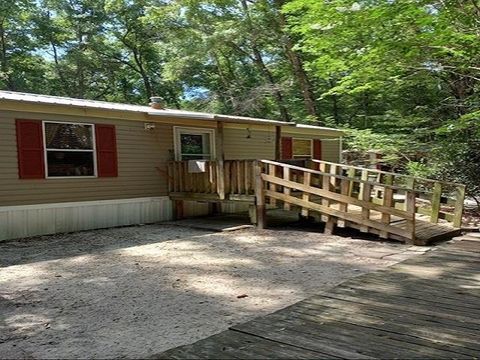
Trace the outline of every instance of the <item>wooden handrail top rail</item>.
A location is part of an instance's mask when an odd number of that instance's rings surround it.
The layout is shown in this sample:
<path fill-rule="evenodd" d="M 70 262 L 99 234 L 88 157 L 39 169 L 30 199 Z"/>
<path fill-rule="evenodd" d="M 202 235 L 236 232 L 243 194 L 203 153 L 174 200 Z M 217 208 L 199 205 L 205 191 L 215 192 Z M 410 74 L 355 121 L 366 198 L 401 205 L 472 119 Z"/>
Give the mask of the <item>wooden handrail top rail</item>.
<path fill-rule="evenodd" d="M 323 163 L 331 165 L 344 167 L 348 168 L 352 168 L 358 170 L 371 172 L 379 174 L 390 175 L 396 177 L 401 177 L 409 179 L 414 179 L 421 182 L 439 183 L 445 185 L 466 188 L 466 185 L 459 183 L 437 180 L 425 178 L 417 177 L 409 175 L 396 173 L 356 166 L 331 162 L 322 160 L 312 159 L 308 159 L 311 161 L 319 164 Z M 277 161 L 262 159 L 264 160 L 252 159 L 237 159 L 233 160 L 223 160 L 224 163 L 229 162 L 234 162 L 238 161 L 251 162 L 259 161 L 267 163 L 282 165 L 287 165 L 291 168 L 296 165 L 292 165 Z M 172 160 L 167 163 L 186 163 L 190 160 Z M 374 182 L 368 182 L 375 185 L 388 186 L 391 188 L 395 189 L 395 186 L 387 185 L 382 183 Z M 415 190 L 418 192 L 425 194 L 429 194 L 430 192 L 423 190 Z M 211 162 L 215 163 L 219 160 L 206 160 L 207 162 Z M 307 168 L 298 167 L 298 169 L 306 170 Z M 402 187 L 398 187 L 398 189 L 405 189 Z"/>
<path fill-rule="evenodd" d="M 390 185 L 382 183 L 371 181 L 353 178 L 346 176 L 329 173 L 322 172 L 320 171 L 283 163 L 269 160 L 259 160 L 261 163 L 279 166 L 289 168 L 293 170 L 296 170 L 324 176 L 334 177 L 338 179 L 345 180 L 382 187 L 394 190 L 401 190 L 401 191 L 418 193 L 429 194 L 429 192 L 423 190 L 413 189 L 406 187 L 402 187 L 394 185 Z"/>
<path fill-rule="evenodd" d="M 332 162 L 324 161 L 325 160 L 310 159 L 312 162 L 321 164 L 322 163 L 338 166 L 353 168 L 353 169 L 372 172 L 380 174 L 389 175 L 396 177 L 402 177 L 410 179 L 414 179 L 417 181 L 421 181 L 435 183 L 435 182 L 451 186 L 466 186 L 459 183 L 444 181 L 425 178 L 418 177 L 410 175 L 403 174 L 384 171 L 383 170 L 371 169 L 363 167 L 344 164 L 340 164 Z"/>
<path fill-rule="evenodd" d="M 221 160 L 225 163 L 226 162 L 250 162 L 254 163 L 254 162 L 259 160 L 257 159 L 234 159 L 232 160 Z M 191 160 L 169 160 L 168 163 L 187 163 Z M 215 163 L 220 161 L 218 160 L 206 160 L 198 159 L 202 161 L 210 162 Z"/>
<path fill-rule="evenodd" d="M 273 176 L 272 175 L 262 174 L 262 179 L 270 183 L 288 187 L 326 198 L 332 200 L 355 205 L 367 208 L 370 210 L 376 210 L 409 220 L 413 220 L 414 216 L 415 215 L 404 210 L 398 209 L 393 207 L 385 206 L 356 198 L 351 196 L 341 194 L 320 188 L 313 187 L 304 185 L 303 183 L 298 183 Z"/>

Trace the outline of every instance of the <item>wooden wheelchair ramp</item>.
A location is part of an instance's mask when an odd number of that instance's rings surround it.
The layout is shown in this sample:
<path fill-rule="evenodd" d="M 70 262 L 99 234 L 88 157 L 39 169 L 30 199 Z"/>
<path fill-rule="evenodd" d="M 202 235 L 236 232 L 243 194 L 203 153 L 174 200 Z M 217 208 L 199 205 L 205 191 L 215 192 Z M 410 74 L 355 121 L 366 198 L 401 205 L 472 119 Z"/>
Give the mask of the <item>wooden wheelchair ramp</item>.
<path fill-rule="evenodd" d="M 405 175 L 317 160 L 283 161 L 257 160 L 227 160 L 223 161 L 206 161 L 204 171 L 196 173 L 189 171 L 188 161 L 173 161 L 168 165 L 169 195 L 174 202 L 176 218 L 182 218 L 182 201 L 200 201 L 213 203 L 242 202 L 249 205 L 252 220 L 261 228 L 266 226 L 266 210 L 276 208 L 298 211 L 303 217 L 315 217 L 326 223 L 326 231 L 331 232 L 334 227 L 351 227 L 366 233 L 372 233 L 384 238 L 394 239 L 423 246 L 429 242 L 452 237 L 460 232 L 462 217 L 465 186 L 460 184 L 419 178 Z"/>
<path fill-rule="evenodd" d="M 331 232 L 335 226 L 356 228 L 362 232 L 376 234 L 383 238 L 389 238 L 419 245 L 446 238 L 450 238 L 460 233 L 465 187 L 459 184 L 409 177 L 403 175 L 314 160 L 309 162 L 309 168 L 274 161 L 262 160 L 257 163 L 256 201 L 258 226 L 263 227 L 266 223 L 266 207 L 282 207 L 287 210 L 297 208 L 304 217 L 316 216 L 326 223 L 326 231 Z"/>

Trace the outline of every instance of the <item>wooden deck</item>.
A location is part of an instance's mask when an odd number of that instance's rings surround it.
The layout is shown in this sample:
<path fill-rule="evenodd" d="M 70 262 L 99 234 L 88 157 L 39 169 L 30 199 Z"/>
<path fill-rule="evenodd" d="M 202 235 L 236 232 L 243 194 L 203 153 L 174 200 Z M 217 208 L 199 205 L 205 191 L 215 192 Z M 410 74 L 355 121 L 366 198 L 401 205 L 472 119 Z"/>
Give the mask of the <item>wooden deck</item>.
<path fill-rule="evenodd" d="M 461 234 L 461 230 L 452 226 L 451 224 L 444 220 L 440 220 L 436 223 L 432 223 L 427 215 L 420 214 L 415 214 L 415 223 L 414 227 L 416 243 L 419 245 L 424 245 L 441 240 L 450 239 Z M 392 216 L 389 221 L 388 225 L 397 228 L 405 232 L 407 228 L 407 221 L 399 217 Z M 367 219 L 374 221 L 381 221 L 382 217 L 382 213 L 377 211 L 370 211 Z M 357 206 L 349 206 L 347 210 L 351 215 L 360 216 L 362 212 L 362 208 Z M 353 222 L 347 222 L 341 226 L 344 227 L 350 227 L 358 230 L 362 229 L 361 225 Z M 402 237 L 394 234 L 390 234 L 390 238 L 402 241 Z M 368 231 L 377 235 L 381 235 L 381 231 L 372 228 Z M 340 204 L 334 204 L 332 208 L 339 208 Z"/>
<path fill-rule="evenodd" d="M 177 218 L 181 217 L 182 200 L 192 200 L 216 202 L 233 201 L 250 203 L 252 219 L 261 229 L 267 225 L 266 208 L 296 209 L 302 217 L 316 217 L 326 223 L 326 231 L 331 232 L 334 227 L 352 227 L 366 233 L 372 233 L 387 239 L 393 239 L 417 245 L 424 245 L 430 242 L 455 236 L 459 233 L 462 217 L 465 185 L 418 178 L 414 177 L 316 160 L 305 161 L 301 166 L 284 162 L 263 160 L 206 161 L 204 171 L 191 173 L 187 162 L 171 162 L 168 169 L 169 179 L 169 193 L 175 204 Z"/>
<path fill-rule="evenodd" d="M 480 356 L 480 237 L 466 236 L 451 243 L 442 245 L 427 253 L 395 265 L 388 269 L 360 276 L 341 285 L 276 312 L 233 327 L 223 332 L 192 344 L 172 349 L 152 358 L 171 359 L 222 359 L 227 358 L 260 359 L 354 358 L 359 359 L 386 358 L 406 358 L 411 359 L 436 358 L 474 359 Z"/>

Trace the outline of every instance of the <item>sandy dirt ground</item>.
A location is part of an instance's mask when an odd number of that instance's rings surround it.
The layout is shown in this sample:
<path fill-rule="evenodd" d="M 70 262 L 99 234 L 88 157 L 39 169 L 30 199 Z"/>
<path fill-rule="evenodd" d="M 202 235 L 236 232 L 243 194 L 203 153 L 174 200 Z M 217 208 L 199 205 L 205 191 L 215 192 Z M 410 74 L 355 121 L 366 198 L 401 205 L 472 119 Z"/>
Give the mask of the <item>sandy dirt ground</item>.
<path fill-rule="evenodd" d="M 231 325 L 277 310 L 360 274 L 384 268 L 404 259 L 421 254 L 429 249 L 399 244 L 323 235 L 319 233 L 293 230 L 245 230 L 228 233 L 217 233 L 167 225 L 148 225 L 144 226 L 91 231 L 0 243 L 0 358 L 144 358 L 176 346 L 192 342 L 227 329 Z"/>

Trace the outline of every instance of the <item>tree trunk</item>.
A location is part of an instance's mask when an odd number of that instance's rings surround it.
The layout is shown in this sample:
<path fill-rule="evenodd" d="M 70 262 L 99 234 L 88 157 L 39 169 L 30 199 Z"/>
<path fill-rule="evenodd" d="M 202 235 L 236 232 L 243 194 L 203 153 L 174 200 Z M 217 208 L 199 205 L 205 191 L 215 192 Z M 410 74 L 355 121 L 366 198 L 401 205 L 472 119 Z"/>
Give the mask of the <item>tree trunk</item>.
<path fill-rule="evenodd" d="M 339 125 L 340 121 L 339 112 L 338 100 L 338 96 L 334 94 L 332 96 L 332 111 L 334 120 L 336 125 Z M 336 86 L 335 81 L 336 80 L 331 79 L 329 81 L 331 89 L 332 88 Z"/>
<path fill-rule="evenodd" d="M 54 58 L 55 68 L 59 77 L 60 81 L 62 82 L 62 86 L 64 89 L 64 91 L 67 96 L 71 96 L 69 84 L 66 80 L 60 67 L 60 63 L 59 63 L 57 47 L 53 41 L 51 41 L 51 44 L 53 52 Z"/>
<path fill-rule="evenodd" d="M 142 78 L 147 96 L 147 100 L 150 101 L 150 97 L 155 96 L 153 92 L 153 88 L 149 77 L 144 67 L 141 57 L 138 53 L 137 49 L 134 48 L 132 49 L 133 53 L 135 62 L 138 68 L 138 70 Z"/>
<path fill-rule="evenodd" d="M 211 54 L 215 62 L 215 66 L 224 91 L 218 92 L 218 96 L 224 105 L 226 109 L 230 109 L 235 111 L 236 105 L 235 107 L 235 102 L 234 98 L 231 94 L 230 88 L 231 84 L 228 80 L 221 66 L 220 60 L 217 54 L 212 50 Z"/>
<path fill-rule="evenodd" d="M 77 37 L 79 53 L 76 57 L 76 64 L 77 68 L 76 70 L 77 90 L 76 88 L 77 97 L 81 98 L 85 97 L 86 88 L 85 83 L 84 58 L 83 60 L 84 52 L 86 47 L 84 43 L 83 34 L 79 24 L 79 28 L 77 33 Z"/>
<path fill-rule="evenodd" d="M 272 91 L 277 103 L 278 109 L 279 107 L 280 115 L 282 120 L 287 122 L 291 120 L 291 118 L 286 107 L 284 103 L 284 99 L 283 95 L 278 86 L 274 78 L 272 73 L 270 71 L 266 66 L 264 62 L 260 52 L 256 46 L 252 47 L 254 55 L 255 63 L 260 70 L 262 71 L 272 88 Z"/>
<path fill-rule="evenodd" d="M 284 4 L 284 0 L 273 0 L 276 6 L 279 25 L 279 30 L 284 39 L 284 49 L 288 59 L 292 65 L 293 71 L 301 90 L 304 101 L 304 105 L 306 112 L 320 123 L 319 118 L 319 113 L 318 111 L 312 84 L 304 68 L 303 61 L 298 53 L 294 51 L 294 43 L 291 38 L 286 32 L 286 19 L 284 15 L 280 10 Z"/>
<path fill-rule="evenodd" d="M 281 119 L 287 122 L 291 120 L 291 118 L 285 105 L 284 98 L 282 93 L 273 76 L 273 75 L 266 65 L 261 54 L 261 53 L 256 44 L 256 41 L 254 37 L 255 31 L 250 15 L 248 5 L 246 0 L 240 0 L 241 5 L 245 14 L 247 20 L 247 24 L 250 32 L 253 36 L 251 39 L 252 43 L 253 58 L 254 62 L 260 71 L 265 77 L 269 83 L 272 88 L 272 92 L 273 94 L 280 112 Z"/>
<path fill-rule="evenodd" d="M 362 106 L 364 114 L 364 128 L 368 128 L 369 127 L 369 123 L 370 103 L 370 99 L 369 94 L 365 92 L 362 97 Z"/>

